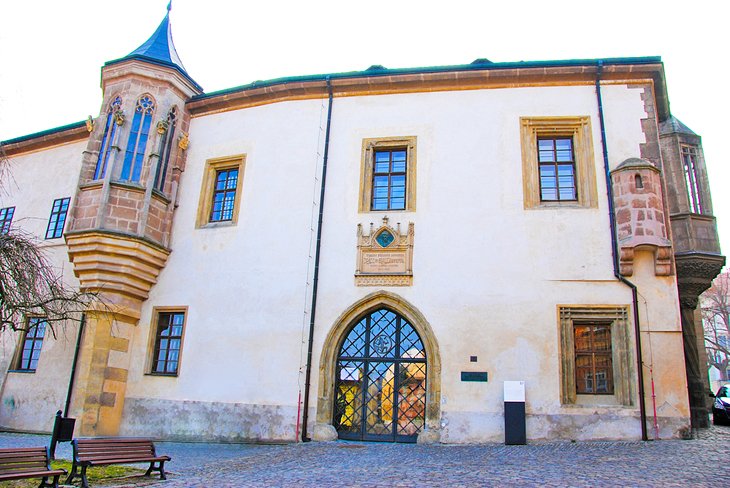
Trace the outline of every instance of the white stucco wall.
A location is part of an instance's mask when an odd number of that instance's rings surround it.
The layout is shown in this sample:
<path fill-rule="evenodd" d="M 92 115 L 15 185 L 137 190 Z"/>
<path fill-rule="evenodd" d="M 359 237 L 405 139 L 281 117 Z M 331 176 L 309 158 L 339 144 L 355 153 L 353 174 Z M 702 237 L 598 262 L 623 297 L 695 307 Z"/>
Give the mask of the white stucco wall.
<path fill-rule="evenodd" d="M 63 238 L 45 240 L 45 234 L 54 200 L 70 196 L 72 206 L 78 182 L 82 152 L 86 147 L 86 141 L 58 146 L 42 151 L 11 157 L 10 176 L 3 184 L 6 192 L 0 192 L 0 208 L 15 206 L 13 225 L 37 237 L 49 260 L 57 266 L 67 284 L 76 287 L 78 283 L 73 274 Z M 0 413 L 0 427 L 32 431 L 50 431 L 56 411 L 64 408 L 77 334 L 77 324 L 56 324 L 56 338 L 50 329 L 46 331 L 36 372 L 10 372 L 4 375 L 1 394 Z M 10 369 L 21 335 L 3 330 L 0 334 L 0 367 L 3 373 Z"/>
<path fill-rule="evenodd" d="M 556 314 L 557 304 L 631 305 L 631 290 L 614 280 L 599 125 L 594 87 L 549 87 L 335 98 L 333 111 L 313 363 L 310 421 L 315 417 L 318 366 L 325 336 L 345 309 L 364 296 L 382 288 L 400 295 L 420 310 L 432 326 L 442 354 L 443 439 L 452 442 L 499 440 L 503 434 L 502 385 L 505 380 L 526 379 L 529 415 L 591 415 L 594 411 L 560 406 L 559 343 Z M 137 405 L 143 400 L 282 406 L 285 427 L 277 433 L 293 440 L 298 393 L 303 389 L 306 349 L 308 260 L 312 236 L 312 197 L 318 191 L 316 162 L 321 158 L 324 100 L 274 104 L 197 118 L 191 124 L 191 143 L 176 216 L 171 258 L 151 294 L 136 335 L 127 397 Z M 599 200 L 598 209 L 523 209 L 520 116 L 586 115 L 591 118 Z M 358 213 L 362 139 L 367 138 L 417 136 L 417 211 Z M 415 222 L 414 279 L 410 287 L 355 287 L 356 225 L 380 224 L 386 214 L 391 224 Z M 205 159 L 246 154 L 240 217 L 236 227 L 196 229 L 194 224 Z M 181 371 L 177 379 L 145 376 L 152 306 L 189 306 Z M 639 144 L 646 142 L 639 119 L 645 117 L 639 89 L 607 85 L 604 98 L 611 167 L 639 154 Z M 649 277 L 642 288 L 653 288 L 646 310 L 659 315 L 663 326 L 679 330 L 674 280 Z M 636 408 L 611 408 L 605 411 L 623 420 L 591 432 L 588 437 L 637 437 Z M 488 383 L 461 383 L 460 371 L 488 371 Z M 569 431 L 551 428 L 538 420 L 532 432 L 540 436 L 570 436 Z M 667 403 L 683 416 L 681 392 L 669 394 Z"/>
<path fill-rule="evenodd" d="M 313 427 L 319 390 L 318 373 L 324 341 L 340 315 L 361 298 L 380 289 L 395 293 L 419 310 L 431 326 L 441 355 L 441 439 L 446 442 L 502 441 L 504 433 L 502 388 L 505 380 L 526 380 L 529 438 L 639 438 L 637 406 L 561 406 L 560 358 L 557 310 L 558 305 L 631 305 L 631 291 L 614 278 L 600 130 L 594 87 L 531 87 L 334 98 L 310 391 L 309 429 Z M 284 102 L 192 118 L 186 165 L 180 184 L 169 259 L 147 301 L 131 340 L 131 356 L 121 434 L 235 440 L 294 440 L 304 382 L 316 219 L 327 100 Z M 590 116 L 599 207 L 524 210 L 520 116 Z M 671 436 L 688 423 L 678 307 L 674 277 L 656 278 L 650 253 L 637 253 L 634 278 L 641 293 L 640 308 L 646 348 L 651 345 L 662 437 Z M 415 212 L 358 212 L 362 141 L 366 138 L 415 136 L 417 140 L 417 199 Z M 378 226 L 386 214 L 392 225 L 415 223 L 412 287 L 355 287 L 357 224 Z M 242 154 L 246 157 L 237 225 L 195 228 L 206 160 Z M 603 88 L 609 160 L 613 168 L 628 157 L 640 157 L 640 144 L 646 143 L 640 120 L 646 116 L 640 89 L 613 84 Z M 148 375 L 154 307 L 187 307 L 186 327 L 178 377 Z M 47 219 L 53 199 L 74 194 L 83 147 L 79 144 L 29 156 L 36 168 L 74 157 L 66 192 L 51 198 L 54 180 L 32 186 L 34 196 L 42 187 L 49 200 L 34 202 L 27 215 Z M 460 382 L 461 371 L 488 371 L 487 383 Z M 16 389 L 12 373 L 6 382 L 3 398 Z M 1 425 L 11 425 L 6 409 L 0 411 Z M 65 387 L 54 389 L 55 398 L 65 395 Z M 36 222 L 35 232 L 45 231 L 45 224 Z M 595 412 L 604 422 L 594 426 Z M 67 261 L 59 248 L 58 263 Z"/>

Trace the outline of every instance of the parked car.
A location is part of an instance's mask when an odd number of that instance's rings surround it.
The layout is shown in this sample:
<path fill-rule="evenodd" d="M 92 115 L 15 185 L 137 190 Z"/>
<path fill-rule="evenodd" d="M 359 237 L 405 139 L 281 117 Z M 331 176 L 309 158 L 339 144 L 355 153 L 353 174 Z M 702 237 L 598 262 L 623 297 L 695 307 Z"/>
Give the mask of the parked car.
<path fill-rule="evenodd" d="M 712 412 L 713 416 L 713 423 L 717 425 L 723 424 L 726 425 L 730 425 L 730 384 L 724 384 L 717 392 L 713 404 Z"/>

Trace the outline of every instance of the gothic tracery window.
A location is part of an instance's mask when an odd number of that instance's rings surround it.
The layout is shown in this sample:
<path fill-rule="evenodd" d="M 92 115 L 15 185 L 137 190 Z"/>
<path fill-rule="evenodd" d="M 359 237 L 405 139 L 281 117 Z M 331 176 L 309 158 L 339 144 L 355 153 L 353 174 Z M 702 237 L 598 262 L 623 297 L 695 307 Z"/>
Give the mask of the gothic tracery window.
<path fill-rule="evenodd" d="M 114 144 L 118 126 L 116 122 L 115 115 L 121 108 L 122 100 L 118 95 L 112 102 L 109 107 L 107 114 L 104 131 L 98 156 L 94 177 L 95 180 L 104 178 L 112 152 L 111 150 Z"/>
<path fill-rule="evenodd" d="M 173 148 L 174 135 L 177 122 L 177 110 L 174 106 L 168 113 L 166 121 L 166 130 L 160 139 L 159 157 L 159 161 L 155 179 L 154 188 L 162 192 L 164 188 L 166 177 Z"/>
<path fill-rule="evenodd" d="M 153 99 L 148 95 L 143 95 L 137 102 L 127 145 L 120 179 L 137 182 L 140 180 L 146 146 L 155 106 Z"/>

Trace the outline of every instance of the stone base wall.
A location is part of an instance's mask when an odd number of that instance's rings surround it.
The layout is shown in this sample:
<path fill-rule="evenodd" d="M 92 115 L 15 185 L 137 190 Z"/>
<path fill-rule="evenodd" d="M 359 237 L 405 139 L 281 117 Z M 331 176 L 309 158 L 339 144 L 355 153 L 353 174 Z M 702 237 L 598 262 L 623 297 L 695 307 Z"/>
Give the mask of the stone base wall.
<path fill-rule="evenodd" d="M 532 441 L 626 441 L 641 440 L 641 431 L 638 412 L 631 409 L 601 412 L 597 410 L 589 413 L 527 414 L 526 421 L 526 431 L 528 443 Z M 504 418 L 501 413 L 445 412 L 442 419 L 441 443 L 458 444 L 492 442 L 504 443 Z M 657 417 L 658 439 L 668 439 L 685 438 L 690 435 L 690 418 L 678 417 Z M 653 417 L 649 416 L 647 420 L 647 430 L 649 439 L 654 439 Z"/>
<path fill-rule="evenodd" d="M 166 400 L 126 397 L 119 436 L 148 437 L 173 441 L 246 442 L 294 442 L 296 437 L 296 426 L 297 406 L 262 405 L 234 403 Z"/>

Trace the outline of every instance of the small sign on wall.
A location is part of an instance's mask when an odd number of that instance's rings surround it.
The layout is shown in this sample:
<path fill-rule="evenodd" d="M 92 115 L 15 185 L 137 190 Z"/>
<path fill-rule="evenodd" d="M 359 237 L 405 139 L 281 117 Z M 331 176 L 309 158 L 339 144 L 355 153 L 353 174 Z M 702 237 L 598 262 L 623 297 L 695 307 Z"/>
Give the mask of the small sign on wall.
<path fill-rule="evenodd" d="M 467 372 L 461 371 L 461 381 L 468 382 L 488 382 L 488 372 Z"/>

